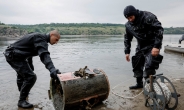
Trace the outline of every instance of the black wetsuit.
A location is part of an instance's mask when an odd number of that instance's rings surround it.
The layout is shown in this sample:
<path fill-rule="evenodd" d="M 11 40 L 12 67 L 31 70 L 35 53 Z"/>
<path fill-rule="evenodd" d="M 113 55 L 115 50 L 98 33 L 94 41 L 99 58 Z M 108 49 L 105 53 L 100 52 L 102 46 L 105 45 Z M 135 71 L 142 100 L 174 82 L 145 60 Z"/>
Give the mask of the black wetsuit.
<path fill-rule="evenodd" d="M 50 40 L 50 35 L 36 33 L 32 33 L 32 34 L 25 35 L 25 36 L 21 38 L 17 41 L 9 46 L 8 47 L 5 51 L 4 54 L 6 58 L 7 61 L 11 66 L 17 73 L 17 85 L 20 92 L 20 100 L 25 100 L 26 96 L 27 97 L 30 90 L 34 84 L 37 78 L 35 73 L 32 71 L 34 71 L 34 67 L 32 61 L 32 57 L 35 56 L 39 55 L 41 60 L 44 64 L 46 68 L 50 71 L 51 75 L 58 70 L 54 67 L 54 66 L 52 61 L 50 57 L 50 54 L 48 50 L 48 44 L 47 44 Z"/>
<path fill-rule="evenodd" d="M 151 74 L 155 74 L 155 69 L 158 69 L 159 67 L 159 63 L 161 63 L 163 57 L 160 55 L 156 56 L 158 57 L 153 57 L 151 54 L 151 52 L 152 48 L 156 48 L 161 49 L 163 36 L 163 29 L 160 23 L 155 15 L 149 12 L 145 11 L 141 11 L 137 10 L 136 18 L 134 22 L 130 22 L 128 21 L 125 25 L 126 29 L 126 33 L 124 37 L 125 53 L 126 54 L 130 54 L 131 42 L 133 38 L 133 35 L 137 40 L 138 44 L 136 49 L 136 53 L 135 56 L 132 57 L 132 63 L 134 75 L 134 77 L 139 78 L 143 77 L 143 69 L 145 68 L 144 76 L 147 77 Z"/>

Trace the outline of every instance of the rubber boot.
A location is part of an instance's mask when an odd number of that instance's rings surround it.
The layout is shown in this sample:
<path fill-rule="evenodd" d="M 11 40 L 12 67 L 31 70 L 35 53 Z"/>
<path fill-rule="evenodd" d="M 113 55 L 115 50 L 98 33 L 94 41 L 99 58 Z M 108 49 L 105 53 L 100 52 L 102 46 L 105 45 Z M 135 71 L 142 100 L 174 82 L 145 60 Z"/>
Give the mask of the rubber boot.
<path fill-rule="evenodd" d="M 136 89 L 143 88 L 143 86 L 142 77 L 138 77 L 140 78 L 136 78 L 136 80 L 137 84 L 133 86 L 130 86 L 129 89 Z"/>
<path fill-rule="evenodd" d="M 18 107 L 25 108 L 32 108 L 33 106 L 33 104 L 30 104 L 26 99 L 26 98 L 28 95 L 29 94 L 21 93 L 20 98 L 18 102 Z"/>
<path fill-rule="evenodd" d="M 24 100 L 19 100 L 18 103 L 18 107 L 25 108 L 32 108 L 33 106 L 33 104 L 30 104 L 28 101 Z"/>

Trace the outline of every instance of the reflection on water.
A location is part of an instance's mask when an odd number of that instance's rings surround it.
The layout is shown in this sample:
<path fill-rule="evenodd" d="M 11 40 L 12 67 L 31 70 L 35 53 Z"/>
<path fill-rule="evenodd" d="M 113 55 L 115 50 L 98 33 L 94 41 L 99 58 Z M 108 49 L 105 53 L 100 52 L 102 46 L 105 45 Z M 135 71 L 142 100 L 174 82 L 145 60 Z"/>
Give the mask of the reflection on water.
<path fill-rule="evenodd" d="M 0 46 L 3 46 L 9 44 L 7 42 L 7 38 L 1 37 L 0 38 Z"/>
<path fill-rule="evenodd" d="M 49 46 L 49 50 L 51 54 L 51 57 L 56 68 L 60 69 L 61 72 L 66 72 L 75 71 L 86 66 L 90 68 L 99 68 L 105 71 L 107 75 L 110 82 L 111 88 L 120 83 L 129 79 L 133 79 L 123 83 L 127 89 L 130 84 L 134 84 L 135 80 L 133 77 L 132 67 L 130 62 L 126 62 L 124 53 L 124 49 L 123 36 L 73 36 L 63 36 L 57 45 Z M 0 109 L 10 109 L 17 106 L 17 102 L 19 94 L 16 85 L 16 74 L 14 70 L 8 65 L 2 53 L 4 51 L 8 44 L 15 42 L 15 40 L 10 41 L 0 41 L 0 72 L 1 70 L 0 79 L 0 85 L 3 89 L 0 89 Z M 49 71 L 45 69 L 45 67 L 40 61 L 39 57 L 34 57 L 33 62 L 35 69 L 35 73 L 37 76 L 37 81 L 34 86 L 30 93 L 30 102 L 39 105 L 43 109 L 45 108 L 49 110 L 54 110 L 51 102 L 48 98 L 47 91 L 49 88 L 49 84 L 50 78 Z M 177 78 L 184 77 L 183 70 L 184 72 L 184 57 L 178 54 L 164 53 L 164 47 L 162 47 L 161 53 L 164 57 L 163 61 L 160 67 L 157 71 L 157 73 L 164 73 L 164 75 L 170 78 Z M 181 35 L 164 35 L 163 46 L 169 43 L 173 42 L 177 43 Z M 136 40 L 134 39 L 132 43 L 131 57 L 135 52 L 135 48 L 137 44 Z"/>
<path fill-rule="evenodd" d="M 8 44 L 7 41 L 0 41 L 0 46 L 3 46 Z"/>

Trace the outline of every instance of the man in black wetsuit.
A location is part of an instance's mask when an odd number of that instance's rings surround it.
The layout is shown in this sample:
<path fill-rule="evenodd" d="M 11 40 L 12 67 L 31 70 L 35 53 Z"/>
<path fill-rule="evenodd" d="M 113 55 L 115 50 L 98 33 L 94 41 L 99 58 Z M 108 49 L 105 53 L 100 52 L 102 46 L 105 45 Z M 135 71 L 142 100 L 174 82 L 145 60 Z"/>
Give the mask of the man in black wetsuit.
<path fill-rule="evenodd" d="M 163 34 L 163 29 L 160 22 L 158 20 L 156 16 L 150 12 L 145 11 L 141 11 L 135 8 L 134 6 L 130 5 L 124 8 L 124 15 L 128 20 L 128 21 L 125 25 L 126 30 L 126 34 L 124 35 L 124 39 L 125 51 L 126 59 L 129 63 L 130 59 L 131 42 L 133 38 L 133 35 L 136 39 L 138 44 L 137 45 L 136 52 L 134 56 L 132 58 L 132 64 L 134 75 L 134 76 L 136 79 L 137 84 L 135 86 L 131 86 L 128 88 L 132 89 L 143 88 L 143 84 L 142 80 L 144 75 L 144 78 L 148 78 L 150 76 L 148 75 L 153 75 L 156 73 L 155 69 L 158 69 L 161 62 L 163 58 L 164 57 L 159 54 L 162 44 Z"/>
<path fill-rule="evenodd" d="M 39 55 L 40 59 L 45 66 L 50 72 L 50 76 L 54 79 L 57 79 L 57 74 L 61 74 L 59 70 L 55 68 L 52 61 L 50 57 L 50 54 L 48 50 L 48 43 L 52 44 L 51 45 L 55 44 L 59 41 L 60 37 L 60 35 L 55 29 L 48 34 L 33 33 L 29 34 L 28 34 L 24 36 L 14 43 L 9 46 L 8 47 L 5 51 L 4 54 L 6 58 L 6 60 L 16 72 L 17 74 L 17 82 L 18 90 L 20 91 L 20 95 L 18 103 L 18 106 L 24 108 L 32 108 L 34 104 L 30 104 L 27 100 L 26 102 L 26 97 L 27 97 L 37 78 L 35 73 L 32 71 L 34 71 L 34 67 L 32 61 L 32 57 L 35 56 Z"/>

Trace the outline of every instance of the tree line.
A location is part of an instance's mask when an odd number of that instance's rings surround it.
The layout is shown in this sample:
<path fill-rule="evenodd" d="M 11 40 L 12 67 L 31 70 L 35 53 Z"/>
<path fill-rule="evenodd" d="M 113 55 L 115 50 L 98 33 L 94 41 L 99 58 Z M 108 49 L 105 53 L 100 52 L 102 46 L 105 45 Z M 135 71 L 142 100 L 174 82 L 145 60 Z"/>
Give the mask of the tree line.
<path fill-rule="evenodd" d="M 28 33 L 35 32 L 46 33 L 50 31 L 55 29 L 59 31 L 61 35 L 123 35 L 125 32 L 125 26 L 124 24 L 120 24 L 104 23 L 51 23 L 49 24 L 46 23 L 42 24 L 29 25 L 11 24 L 7 25 L 12 27 L 11 28 L 24 30 L 28 32 Z M 171 27 L 169 28 L 164 28 L 164 34 L 184 34 L 184 27 Z"/>
<path fill-rule="evenodd" d="M 16 27 L 17 27 L 21 29 L 24 29 L 29 32 L 27 33 L 34 32 L 38 32 L 45 33 L 55 29 L 59 31 L 61 35 L 120 35 L 124 34 L 124 25 L 122 24 L 118 24 L 104 23 L 100 24 L 102 23 L 51 23 L 49 24 L 45 24 L 27 25 L 14 25 L 16 24 L 10 25 Z"/>

